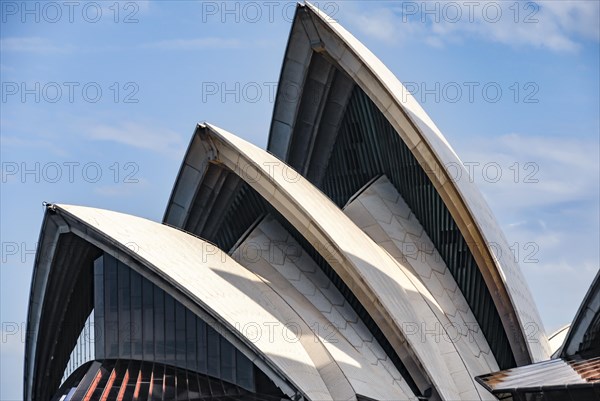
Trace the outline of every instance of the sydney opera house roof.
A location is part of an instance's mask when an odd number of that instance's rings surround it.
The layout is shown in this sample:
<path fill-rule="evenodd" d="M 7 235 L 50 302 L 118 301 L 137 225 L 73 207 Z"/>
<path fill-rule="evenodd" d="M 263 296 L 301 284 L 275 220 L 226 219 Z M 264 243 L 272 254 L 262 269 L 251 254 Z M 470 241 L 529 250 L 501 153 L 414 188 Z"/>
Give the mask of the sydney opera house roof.
<path fill-rule="evenodd" d="M 596 317 L 583 316 L 572 324 L 560 358 L 547 362 L 552 353 L 530 291 L 502 233 L 479 191 L 469 179 L 453 180 L 446 167 L 463 168 L 461 161 L 433 122 L 392 73 L 351 34 L 309 3 L 298 4 L 283 62 L 266 151 L 212 124 L 202 123 L 196 127 L 172 191 L 162 223 L 106 210 L 59 204 L 47 204 L 35 264 L 28 315 L 24 380 L 24 400 L 341 400 L 495 400 L 497 394 L 519 395 L 489 376 L 500 370 L 518 371 L 542 363 L 564 363 L 598 356 L 597 345 L 583 355 L 577 351 L 590 335 L 598 333 L 597 296 L 588 296 Z"/>

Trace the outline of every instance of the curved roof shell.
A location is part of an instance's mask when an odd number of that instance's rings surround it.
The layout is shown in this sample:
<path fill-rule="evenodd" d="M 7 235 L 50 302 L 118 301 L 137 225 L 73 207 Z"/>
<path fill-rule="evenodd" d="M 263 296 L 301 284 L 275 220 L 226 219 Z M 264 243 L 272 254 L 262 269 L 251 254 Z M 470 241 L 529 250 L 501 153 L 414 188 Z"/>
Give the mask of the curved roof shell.
<path fill-rule="evenodd" d="M 423 341 L 421 337 L 407 335 L 407 322 L 424 322 L 429 327 L 440 327 L 446 330 L 449 322 L 439 304 L 410 269 L 400 263 L 374 242 L 357 226 L 327 197 L 293 169 L 270 154 L 224 130 L 208 124 L 201 124 L 197 129 L 180 172 L 180 177 L 171 198 L 176 204 L 171 203 L 167 215 L 168 223 L 174 206 L 189 205 L 175 216 L 188 216 L 195 194 L 211 165 L 222 166 L 233 172 L 249 185 L 282 215 L 333 267 L 345 283 L 349 286 L 399 355 L 404 355 L 403 361 L 417 378 L 422 376 L 422 390 L 429 381 L 444 399 L 469 399 L 477 396 L 477 387 L 455 343 L 451 341 Z"/>
<path fill-rule="evenodd" d="M 520 268 L 514 259 L 508 243 L 482 195 L 470 179 L 461 161 L 439 129 L 406 88 L 379 59 L 335 20 L 308 2 L 298 6 L 283 63 L 270 132 L 268 150 L 292 166 L 318 185 L 330 161 L 332 147 L 341 124 L 344 111 L 352 94 L 352 84 L 356 84 L 382 114 L 425 172 L 456 224 L 474 259 L 493 301 L 517 365 L 543 360 L 549 357 L 550 350 L 540 317 Z"/>
<path fill-rule="evenodd" d="M 303 321 L 299 315 L 259 277 L 245 268 L 213 245 L 180 230 L 141 218 L 106 210 L 70 205 L 50 205 L 45 216 L 40 248 L 37 255 L 28 320 L 25 373 L 25 399 L 46 399 L 53 386 L 45 376 L 45 372 L 61 370 L 60 362 L 53 356 L 61 354 L 53 345 L 62 343 L 61 325 L 66 313 L 57 308 L 50 312 L 49 308 L 57 298 L 63 304 L 69 302 L 48 286 L 60 275 L 76 276 L 85 260 L 73 253 L 73 249 L 56 247 L 62 237 L 73 235 L 78 238 L 77 252 L 98 254 L 101 250 L 123 262 L 166 291 L 212 326 L 247 356 L 262 370 L 290 397 L 300 395 L 309 400 L 357 399 L 336 361 L 327 354 L 320 342 L 315 343 L 311 330 L 296 331 L 286 323 Z M 243 328 L 256 325 L 267 328 L 277 323 L 278 329 L 263 335 L 254 336 Z M 64 256 L 71 258 L 73 263 L 65 262 Z"/>

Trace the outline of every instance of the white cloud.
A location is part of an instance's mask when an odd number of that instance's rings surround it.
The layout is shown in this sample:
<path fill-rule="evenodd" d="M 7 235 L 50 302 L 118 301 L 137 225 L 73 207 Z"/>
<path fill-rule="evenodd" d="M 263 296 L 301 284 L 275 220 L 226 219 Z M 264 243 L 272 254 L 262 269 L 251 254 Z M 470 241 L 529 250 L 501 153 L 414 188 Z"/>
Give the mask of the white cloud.
<path fill-rule="evenodd" d="M 54 142 L 48 140 L 38 139 L 24 139 L 19 137 L 2 135 L 0 138 L 0 142 L 3 148 L 5 147 L 9 148 L 14 147 L 25 149 L 42 149 L 48 152 L 57 156 L 66 156 L 68 153 L 64 148 L 59 146 Z"/>
<path fill-rule="evenodd" d="M 99 125 L 88 129 L 88 137 L 93 140 L 111 141 L 141 149 L 148 150 L 166 155 L 170 157 L 178 158 L 182 157 L 185 145 L 180 135 L 173 131 L 144 125 L 132 122 L 127 122 L 119 125 L 110 126 L 108 125 Z"/>
<path fill-rule="evenodd" d="M 149 43 L 144 46 L 145 47 L 169 50 L 197 50 L 211 48 L 237 48 L 241 46 L 241 42 L 237 39 L 210 37 L 204 38 L 176 39 L 165 40 Z"/>
<path fill-rule="evenodd" d="M 463 147 L 460 154 L 463 162 L 480 163 L 473 168 L 475 181 L 491 201 L 499 207 L 510 209 L 514 207 L 525 208 L 536 208 L 597 198 L 600 179 L 598 145 L 598 140 L 567 137 L 526 136 L 517 134 L 510 134 L 498 138 L 472 141 L 468 147 Z M 495 174 L 499 165 L 503 176 L 496 182 Z M 486 175 L 484 170 L 487 163 L 490 167 Z M 514 202 L 517 195 L 519 202 Z"/>
<path fill-rule="evenodd" d="M 411 1 L 395 2 L 362 10 L 355 2 L 341 3 L 343 16 L 348 22 L 367 35 L 391 43 L 403 43 L 407 40 L 422 42 L 435 47 L 454 42 L 474 39 L 500 43 L 512 46 L 527 46 L 548 49 L 554 51 L 576 51 L 584 40 L 600 42 L 600 1 L 550 1 L 528 2 L 503 2 L 492 0 L 473 2 L 442 0 L 444 1 L 421 2 Z"/>
<path fill-rule="evenodd" d="M 41 54 L 54 53 L 67 53 L 72 51 L 74 47 L 70 45 L 56 45 L 47 39 L 38 37 L 10 37 L 6 38 L 0 39 L 0 48 L 2 52 L 24 52 Z"/>
<path fill-rule="evenodd" d="M 394 42 L 398 38 L 394 34 L 396 30 L 396 16 L 391 9 L 378 8 L 380 9 L 375 9 L 368 13 L 353 13 L 353 23 L 361 27 L 359 28 L 368 35 L 380 40 L 390 42 Z"/>
<path fill-rule="evenodd" d="M 459 147 L 463 162 L 479 162 L 480 166 L 474 170 L 475 183 L 483 193 L 504 231 L 524 273 L 548 330 L 552 331 L 565 324 L 573 317 L 600 264 L 598 251 L 600 212 L 598 197 L 600 186 L 599 148 L 598 139 L 586 139 L 570 137 L 548 137 L 511 134 L 491 139 L 473 140 Z M 497 163 L 502 169 L 502 178 L 494 184 L 495 177 L 485 177 L 482 173 L 482 167 L 487 163 Z M 526 175 L 533 173 L 533 169 L 524 169 L 525 162 L 534 162 L 539 169 L 530 177 L 540 181 L 536 183 L 524 183 Z M 518 162 L 519 181 L 515 183 L 515 162 Z"/>
<path fill-rule="evenodd" d="M 540 4 L 555 21 L 559 25 L 566 31 L 575 33 L 591 40 L 600 41 L 600 26 L 599 22 L 600 4 L 598 1 L 593 1 L 581 0 L 579 1 L 545 1 Z"/>

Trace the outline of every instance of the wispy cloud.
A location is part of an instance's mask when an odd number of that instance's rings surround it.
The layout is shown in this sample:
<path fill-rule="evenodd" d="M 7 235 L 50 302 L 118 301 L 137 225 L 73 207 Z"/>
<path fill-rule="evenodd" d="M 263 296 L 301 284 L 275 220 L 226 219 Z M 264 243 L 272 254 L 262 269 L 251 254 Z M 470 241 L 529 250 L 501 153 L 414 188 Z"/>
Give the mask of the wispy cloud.
<path fill-rule="evenodd" d="M 507 208 L 515 207 L 527 209 L 564 204 L 597 197 L 600 179 L 598 140 L 566 137 L 527 136 L 514 133 L 495 138 L 473 142 L 460 153 L 463 162 L 479 163 L 479 166 L 473 169 L 475 173 L 473 178 L 491 201 L 500 207 Z M 482 170 L 487 163 L 495 163 L 502 168 L 502 175 L 497 182 L 495 177 L 486 176 Z M 495 174 L 495 169 L 491 169 L 488 175 Z"/>
<path fill-rule="evenodd" d="M 0 142 L 3 148 L 18 148 L 30 150 L 31 149 L 42 149 L 53 155 L 62 157 L 68 155 L 68 152 L 63 148 L 59 146 L 54 142 L 48 140 L 40 139 L 26 139 L 14 136 L 1 135 L 0 138 Z"/>
<path fill-rule="evenodd" d="M 435 47 L 443 46 L 449 43 L 465 41 L 474 38 L 514 46 L 522 46 L 544 48 L 554 51 L 576 51 L 584 40 L 600 42 L 600 1 L 546 1 L 521 3 L 486 0 L 479 2 L 460 2 L 440 0 L 429 2 L 395 2 L 363 10 L 354 2 L 343 3 L 342 14 L 345 19 L 365 34 L 391 43 L 403 43 L 407 40 L 422 42 Z"/>
<path fill-rule="evenodd" d="M 36 37 L 10 37 L 6 38 L 0 39 L 0 48 L 2 52 L 22 52 L 42 54 L 55 53 L 68 53 L 74 50 L 73 46 L 68 44 L 58 45 L 44 38 Z"/>
<path fill-rule="evenodd" d="M 598 251 L 600 208 L 598 201 L 600 186 L 599 147 L 597 138 L 527 136 L 520 134 L 510 134 L 505 136 L 462 144 L 460 152 L 463 162 L 476 162 L 480 165 L 473 170 L 475 183 L 483 193 L 503 228 L 516 258 L 521 266 L 549 330 L 553 330 L 566 323 L 572 318 L 600 263 Z M 482 170 L 486 163 L 495 163 L 501 168 L 502 176 L 496 183 L 496 168 L 490 169 L 487 177 Z M 573 294 L 567 297 L 555 297 L 558 292 Z"/>
<path fill-rule="evenodd" d="M 352 13 L 351 23 L 361 27 L 360 29 L 368 35 L 380 40 L 388 42 L 394 42 L 398 40 L 397 32 L 396 28 L 397 22 L 397 16 L 392 9 L 382 8 L 378 8 L 366 13 Z M 412 26 L 407 26 L 407 28 L 410 32 Z M 410 33 L 405 31 L 404 30 L 404 34 Z M 396 33 L 395 35 L 391 33 Z"/>
<path fill-rule="evenodd" d="M 180 135 L 173 131 L 132 122 L 128 122 L 118 125 L 99 125 L 89 129 L 88 137 L 93 140 L 107 141 L 111 141 L 141 149 L 148 150 L 158 153 L 164 154 L 170 157 L 177 158 L 182 156 L 185 145 Z"/>
<path fill-rule="evenodd" d="M 173 39 L 159 41 L 145 44 L 144 47 L 168 50 L 198 50 L 210 48 L 237 48 L 241 46 L 241 42 L 237 39 L 213 37 L 207 37 L 205 38 Z"/>

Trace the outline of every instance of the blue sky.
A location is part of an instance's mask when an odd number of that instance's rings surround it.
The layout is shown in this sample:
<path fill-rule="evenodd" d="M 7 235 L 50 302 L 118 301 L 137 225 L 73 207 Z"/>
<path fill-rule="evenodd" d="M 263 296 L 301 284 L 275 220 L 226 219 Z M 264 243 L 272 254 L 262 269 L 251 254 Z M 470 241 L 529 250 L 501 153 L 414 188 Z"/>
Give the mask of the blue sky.
<path fill-rule="evenodd" d="M 2 266 L 0 272 L 2 339 L 1 343 L 0 400 L 16 400 L 21 398 L 23 332 L 35 248 L 43 215 L 42 201 L 88 205 L 121 211 L 160 221 L 184 151 L 197 121 L 210 121 L 264 148 L 273 107 L 272 90 L 277 82 L 295 3 L 278 2 L 120 1 L 60 3 L 1 1 L 1 150 L 2 172 L 1 206 Z M 514 249 L 549 333 L 570 321 L 599 266 L 599 70 L 599 5 L 598 1 L 498 2 L 321 2 L 316 2 L 375 53 L 409 87 L 464 161 L 472 166 L 473 175 Z"/>

